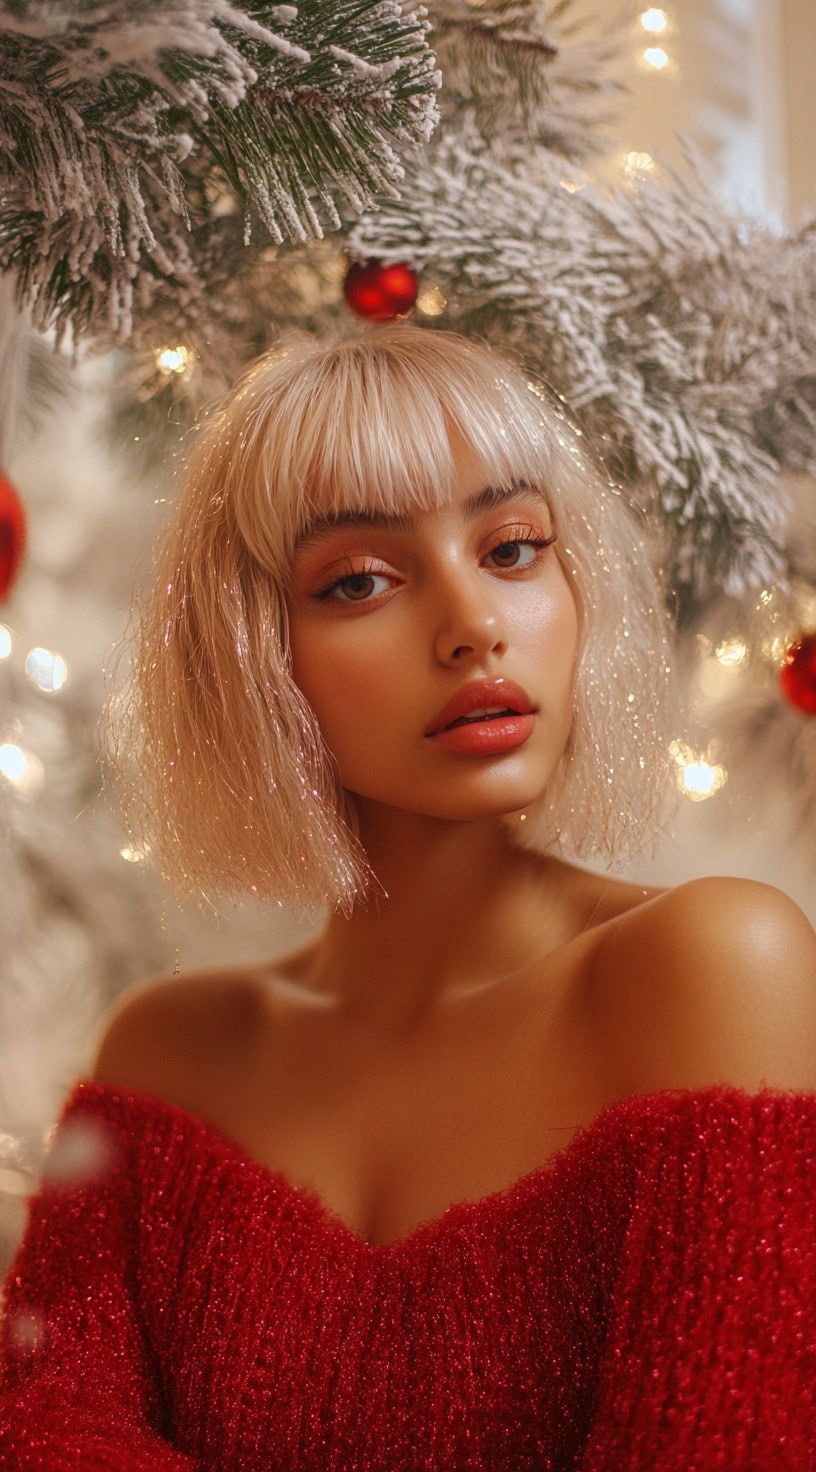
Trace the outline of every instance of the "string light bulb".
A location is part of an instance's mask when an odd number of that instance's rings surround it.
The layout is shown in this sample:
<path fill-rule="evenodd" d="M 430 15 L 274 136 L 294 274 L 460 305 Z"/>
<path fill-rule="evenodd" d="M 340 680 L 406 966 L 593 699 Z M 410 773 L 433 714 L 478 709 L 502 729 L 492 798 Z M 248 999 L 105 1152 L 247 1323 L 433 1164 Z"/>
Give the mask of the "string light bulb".
<path fill-rule="evenodd" d="M 183 345 L 177 345 L 157 349 L 154 356 L 156 365 L 161 373 L 165 376 L 184 374 L 189 367 L 192 355 L 190 349 Z"/>
<path fill-rule="evenodd" d="M 65 685 L 68 675 L 68 667 L 64 658 L 59 653 L 35 646 L 27 655 L 24 668 L 30 680 L 44 693 L 53 693 L 60 690 Z"/>
<path fill-rule="evenodd" d="M 712 796 L 723 787 L 727 779 L 727 772 L 724 767 L 694 753 L 687 743 L 679 739 L 671 742 L 669 750 L 677 766 L 677 780 L 681 793 L 692 801 L 702 801 Z"/>
<path fill-rule="evenodd" d="M 438 286 L 432 286 L 421 291 L 418 296 L 416 305 L 419 312 L 426 316 L 434 317 L 442 314 L 447 306 L 447 299 Z"/>
<path fill-rule="evenodd" d="M 631 150 L 625 155 L 624 164 L 624 176 L 631 182 L 635 182 L 654 168 L 654 159 L 648 152 Z"/>
<path fill-rule="evenodd" d="M 665 11 L 659 8 L 652 7 L 640 14 L 640 26 L 646 31 L 653 34 L 657 34 L 665 32 L 668 26 L 668 19 Z"/>
<path fill-rule="evenodd" d="M 725 783 L 727 774 L 722 766 L 700 760 L 684 765 L 681 774 L 681 789 L 692 801 L 702 801 L 715 794 Z"/>
<path fill-rule="evenodd" d="M 724 668 L 733 668 L 743 663 L 748 656 L 748 646 L 743 640 L 736 636 L 725 638 L 717 647 L 715 653 L 715 658 Z"/>
<path fill-rule="evenodd" d="M 643 53 L 643 59 L 653 70 L 661 70 L 668 64 L 669 58 L 667 53 L 660 47 L 649 47 Z"/>
<path fill-rule="evenodd" d="M 16 790 L 24 794 L 35 791 L 42 785 L 45 775 L 43 765 L 35 755 L 24 750 L 13 742 L 7 742 L 0 745 L 0 775 L 13 785 Z"/>

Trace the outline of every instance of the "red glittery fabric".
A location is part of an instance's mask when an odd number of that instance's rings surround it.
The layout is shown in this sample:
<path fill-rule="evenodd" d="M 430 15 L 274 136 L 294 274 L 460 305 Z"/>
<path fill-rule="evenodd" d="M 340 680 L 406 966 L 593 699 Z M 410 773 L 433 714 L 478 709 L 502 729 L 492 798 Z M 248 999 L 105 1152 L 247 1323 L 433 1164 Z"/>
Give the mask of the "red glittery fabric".
<path fill-rule="evenodd" d="M 507 1472 L 815 1472 L 816 1446 L 816 1093 L 770 1090 L 753 1095 L 729 1086 L 639 1095 L 611 1104 L 543 1167 L 476 1202 L 460 1202 L 394 1244 L 368 1244 L 304 1188 L 256 1163 L 212 1126 L 152 1096 L 84 1080 L 64 1104 L 43 1186 L 30 1204 L 30 1221 L 6 1282 L 4 1370 L 0 1394 L 0 1465 L 14 1472 Z"/>

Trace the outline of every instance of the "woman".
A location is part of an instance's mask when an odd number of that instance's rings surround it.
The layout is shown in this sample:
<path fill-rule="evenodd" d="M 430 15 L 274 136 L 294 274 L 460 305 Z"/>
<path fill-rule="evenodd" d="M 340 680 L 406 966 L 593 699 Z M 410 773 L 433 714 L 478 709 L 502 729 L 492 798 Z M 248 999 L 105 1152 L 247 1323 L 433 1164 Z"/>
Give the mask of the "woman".
<path fill-rule="evenodd" d="M 730 879 L 700 880 L 663 892 L 592 874 L 564 857 L 623 856 L 655 825 L 667 766 L 659 705 L 668 664 L 662 618 L 641 532 L 559 412 L 511 366 L 454 335 L 397 325 L 336 345 L 293 345 L 259 360 L 201 432 L 140 629 L 126 746 L 140 755 L 129 803 L 180 890 L 249 892 L 330 910 L 318 939 L 280 962 L 149 982 L 129 993 L 104 1024 L 92 1072 L 67 1099 L 41 1191 L 8 1282 L 0 1445 L 11 1467 L 210 1472 L 546 1468 L 620 1472 L 808 1468 L 816 1451 L 816 1245 L 816 938 L 798 908 L 771 887 Z"/>

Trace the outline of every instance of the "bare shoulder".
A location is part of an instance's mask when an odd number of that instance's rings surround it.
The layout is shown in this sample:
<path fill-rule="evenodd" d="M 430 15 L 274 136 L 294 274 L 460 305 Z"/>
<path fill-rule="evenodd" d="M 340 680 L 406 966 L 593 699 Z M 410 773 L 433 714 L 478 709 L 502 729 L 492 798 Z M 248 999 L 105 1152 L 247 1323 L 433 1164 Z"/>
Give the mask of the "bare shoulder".
<path fill-rule="evenodd" d="M 232 968 L 150 978 L 127 989 L 104 1015 L 97 1030 L 90 1076 L 96 1081 L 149 1092 L 180 1103 L 199 1079 L 205 1085 L 217 1060 L 231 1056 L 245 1036 L 252 1009 L 257 1005 L 250 973 Z"/>
<path fill-rule="evenodd" d="M 639 1091 L 669 1087 L 700 1087 L 721 1081 L 754 1091 L 762 1087 L 816 1089 L 816 933 L 796 902 L 771 885 L 749 880 L 716 877 L 691 880 L 625 913 L 603 931 L 593 959 L 593 1000 L 601 1026 L 612 1031 L 625 1082 Z"/>
<path fill-rule="evenodd" d="M 705 877 L 662 891 L 654 900 L 623 916 L 609 937 L 609 955 L 615 946 L 643 955 L 651 949 L 653 957 L 659 956 L 665 973 L 702 978 L 715 976 L 721 981 L 730 973 L 744 981 L 766 979 L 777 987 L 782 975 L 793 985 L 797 980 L 809 991 L 816 982 L 816 934 L 804 913 L 789 896 L 767 883 L 731 877 Z"/>

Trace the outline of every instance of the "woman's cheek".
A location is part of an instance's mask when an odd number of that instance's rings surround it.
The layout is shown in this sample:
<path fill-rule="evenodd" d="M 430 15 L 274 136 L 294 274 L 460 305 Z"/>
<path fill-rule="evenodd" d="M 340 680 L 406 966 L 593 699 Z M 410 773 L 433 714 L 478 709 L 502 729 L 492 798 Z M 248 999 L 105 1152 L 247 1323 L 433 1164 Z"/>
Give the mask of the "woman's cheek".
<path fill-rule="evenodd" d="M 372 720 L 384 707 L 384 694 L 395 668 L 395 653 L 377 649 L 360 629 L 352 640 L 340 629 L 327 638 L 299 639 L 293 644 L 293 677 L 312 707 L 330 743 L 333 733 L 341 734 L 351 723 L 362 736 L 361 719 Z"/>
<path fill-rule="evenodd" d="M 543 657 L 548 663 L 553 659 L 571 661 L 577 649 L 578 635 L 578 618 L 576 606 L 569 589 L 565 587 L 559 596 L 548 599 L 534 589 L 530 598 L 525 600 L 516 613 L 515 632 L 518 641 L 529 655 Z"/>

